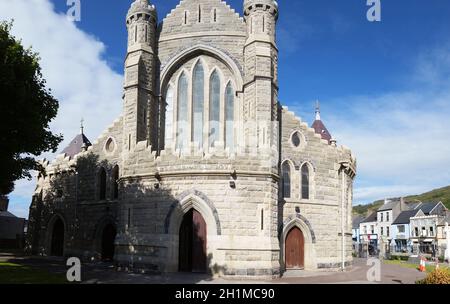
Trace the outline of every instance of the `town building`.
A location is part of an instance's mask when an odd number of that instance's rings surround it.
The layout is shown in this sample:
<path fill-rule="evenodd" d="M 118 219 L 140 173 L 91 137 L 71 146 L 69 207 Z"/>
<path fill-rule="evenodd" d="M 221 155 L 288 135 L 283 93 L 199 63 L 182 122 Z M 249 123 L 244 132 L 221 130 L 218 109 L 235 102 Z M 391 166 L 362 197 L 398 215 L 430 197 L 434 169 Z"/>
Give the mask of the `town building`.
<path fill-rule="evenodd" d="M 440 202 L 427 202 L 420 205 L 420 210 L 416 216 L 410 218 L 411 239 L 414 249 L 414 253 L 418 254 L 422 253 L 427 254 L 437 255 L 438 245 L 437 227 L 446 216 L 447 208 Z"/>
<path fill-rule="evenodd" d="M 0 249 L 19 249 L 23 248 L 24 235 L 25 219 L 16 216 L 8 211 L 9 203 L 8 197 L 0 196 Z"/>

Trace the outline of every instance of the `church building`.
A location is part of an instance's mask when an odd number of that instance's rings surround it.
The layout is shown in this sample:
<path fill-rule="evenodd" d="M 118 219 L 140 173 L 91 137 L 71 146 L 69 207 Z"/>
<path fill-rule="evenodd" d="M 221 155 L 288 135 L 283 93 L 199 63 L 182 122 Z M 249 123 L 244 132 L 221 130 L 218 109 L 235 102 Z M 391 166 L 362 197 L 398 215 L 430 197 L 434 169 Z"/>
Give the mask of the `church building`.
<path fill-rule="evenodd" d="M 30 253 L 46 256 L 80 257 L 85 261 L 110 260 L 120 269 L 154 273 L 183 272 L 200 272 L 225 277 L 278 277 L 288 270 L 344 269 L 352 264 L 352 203 L 353 183 L 356 172 L 356 159 L 348 148 L 338 146 L 321 119 L 319 105 L 312 127 L 281 105 L 279 99 L 278 65 L 279 51 L 276 41 L 276 26 L 279 15 L 278 3 L 273 0 L 243 0 L 243 17 L 221 0 L 183 0 L 162 20 L 158 20 L 157 7 L 146 0 L 136 0 L 131 5 L 126 18 L 128 48 L 125 60 L 123 101 L 123 112 L 92 144 L 82 131 L 54 161 L 42 161 L 46 173 L 39 175 L 30 210 L 27 247 Z"/>

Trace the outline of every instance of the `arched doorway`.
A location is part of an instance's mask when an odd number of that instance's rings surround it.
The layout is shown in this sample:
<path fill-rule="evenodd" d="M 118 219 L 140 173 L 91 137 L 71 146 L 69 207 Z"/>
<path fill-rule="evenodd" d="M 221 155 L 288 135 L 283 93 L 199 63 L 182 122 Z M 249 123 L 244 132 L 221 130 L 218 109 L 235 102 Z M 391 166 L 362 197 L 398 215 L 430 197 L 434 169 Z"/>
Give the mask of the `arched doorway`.
<path fill-rule="evenodd" d="M 116 233 L 116 229 L 113 224 L 108 224 L 104 227 L 102 235 L 101 252 L 101 257 L 103 261 L 112 261 L 114 257 L 115 248 L 114 241 L 115 243 Z"/>
<path fill-rule="evenodd" d="M 52 231 L 51 248 L 50 253 L 51 251 L 51 256 L 63 256 L 64 252 L 64 230 L 65 230 L 63 221 L 59 218 L 54 222 Z"/>
<path fill-rule="evenodd" d="M 207 232 L 206 222 L 200 213 L 196 209 L 192 209 L 184 215 L 179 234 L 179 271 L 184 272 L 189 272 L 204 273 L 207 269 L 207 258 L 206 254 Z"/>
<path fill-rule="evenodd" d="M 285 246 L 285 255 L 286 269 L 304 269 L 304 237 L 302 231 L 297 227 L 293 227 L 289 232 L 286 237 Z"/>

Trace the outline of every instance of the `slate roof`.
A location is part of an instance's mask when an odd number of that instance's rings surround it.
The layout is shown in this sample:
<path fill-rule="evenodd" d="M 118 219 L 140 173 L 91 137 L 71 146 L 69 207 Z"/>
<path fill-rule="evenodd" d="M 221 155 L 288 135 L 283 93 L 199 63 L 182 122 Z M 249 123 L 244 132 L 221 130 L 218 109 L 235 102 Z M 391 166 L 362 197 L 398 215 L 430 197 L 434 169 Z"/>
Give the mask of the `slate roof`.
<path fill-rule="evenodd" d="M 316 134 L 320 134 L 322 138 L 323 139 L 329 141 L 333 138 L 321 120 L 315 120 L 311 127 L 315 130 Z"/>
<path fill-rule="evenodd" d="M 416 209 L 418 210 L 410 210 L 401 212 L 399 215 L 392 224 L 392 225 L 409 224 L 410 222 L 410 218 L 416 216 L 420 209 Z"/>
<path fill-rule="evenodd" d="M 432 210 L 439 204 L 441 203 L 439 202 L 426 202 L 421 205 L 419 209 L 423 211 L 425 215 L 429 215 Z"/>
<path fill-rule="evenodd" d="M 377 212 L 374 212 L 371 214 L 360 223 L 376 222 L 377 220 Z"/>
<path fill-rule="evenodd" d="M 407 203 L 408 208 L 411 210 L 416 210 L 417 208 L 417 210 L 421 209 L 417 207 L 420 207 L 422 204 L 422 202 L 414 202 L 410 203 Z"/>
<path fill-rule="evenodd" d="M 399 201 L 393 201 L 389 202 L 385 204 L 378 209 L 378 211 L 384 211 L 391 210 L 399 203 L 401 202 Z"/>
<path fill-rule="evenodd" d="M 82 133 L 78 134 L 62 152 L 71 157 L 73 157 L 83 151 L 83 147 L 87 147 L 92 146 L 92 145 L 88 138 Z"/>
<path fill-rule="evenodd" d="M 365 218 L 362 216 L 357 216 L 353 218 L 352 223 L 352 229 L 358 229 L 360 224 Z"/>
<path fill-rule="evenodd" d="M 10 217 L 17 218 L 16 216 L 11 213 L 7 211 L 1 211 L 0 213 L 0 217 Z"/>

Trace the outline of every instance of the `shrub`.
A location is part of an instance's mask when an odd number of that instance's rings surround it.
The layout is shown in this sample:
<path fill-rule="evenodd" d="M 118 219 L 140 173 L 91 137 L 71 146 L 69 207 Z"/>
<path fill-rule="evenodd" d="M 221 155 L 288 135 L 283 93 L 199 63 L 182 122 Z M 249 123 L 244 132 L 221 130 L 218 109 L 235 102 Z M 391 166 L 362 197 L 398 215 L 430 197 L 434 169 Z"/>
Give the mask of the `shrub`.
<path fill-rule="evenodd" d="M 432 285 L 441 284 L 450 284 L 450 272 L 447 270 L 441 269 L 437 269 L 432 272 L 428 274 L 426 278 L 423 280 L 418 281 L 417 284 L 428 284 Z"/>
<path fill-rule="evenodd" d="M 408 261 L 409 257 L 410 256 L 398 255 L 392 255 L 388 258 L 391 260 L 400 261 Z"/>

